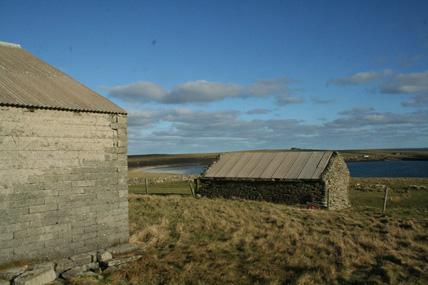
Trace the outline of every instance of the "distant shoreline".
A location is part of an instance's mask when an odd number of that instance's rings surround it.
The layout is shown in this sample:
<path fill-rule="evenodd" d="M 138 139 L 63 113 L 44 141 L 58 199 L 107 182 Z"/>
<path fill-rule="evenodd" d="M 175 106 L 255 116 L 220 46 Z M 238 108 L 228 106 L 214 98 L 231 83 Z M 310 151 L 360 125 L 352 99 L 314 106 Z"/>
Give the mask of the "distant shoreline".
<path fill-rule="evenodd" d="M 210 165 L 222 153 L 202 153 L 198 154 L 160 154 L 138 155 L 132 155 L 128 156 L 128 167 L 133 170 L 142 169 L 147 169 L 155 167 L 177 167 L 199 165 Z M 428 161 L 428 150 L 424 148 L 422 149 L 403 150 L 398 149 L 390 150 L 342 150 L 338 151 L 343 157 L 346 162 L 359 162 L 382 161 L 394 160 L 413 161 Z M 294 151 L 296 150 L 256 150 L 250 152 L 285 152 Z M 297 151 L 310 151 L 303 149 L 296 149 Z"/>

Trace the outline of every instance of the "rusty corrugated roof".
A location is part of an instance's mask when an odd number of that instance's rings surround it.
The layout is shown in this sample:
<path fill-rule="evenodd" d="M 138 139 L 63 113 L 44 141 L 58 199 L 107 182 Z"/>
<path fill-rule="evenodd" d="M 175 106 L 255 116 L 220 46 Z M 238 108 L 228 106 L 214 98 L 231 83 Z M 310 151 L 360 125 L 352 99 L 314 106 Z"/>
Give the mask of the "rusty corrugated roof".
<path fill-rule="evenodd" d="M 126 114 L 126 111 L 109 100 L 75 80 L 69 76 L 23 49 L 18 45 L 2 42 L 0 42 L 0 105 L 44 108 L 90 112 L 97 112 Z"/>
<path fill-rule="evenodd" d="M 249 152 L 229 153 L 223 154 L 216 163 L 215 163 L 205 172 L 204 177 L 211 178 L 268 179 L 307 179 L 316 180 L 320 179 L 323 172 L 327 166 L 333 151 L 305 151 L 303 152 L 293 152 L 259 153 L 261 152 L 253 153 Z"/>

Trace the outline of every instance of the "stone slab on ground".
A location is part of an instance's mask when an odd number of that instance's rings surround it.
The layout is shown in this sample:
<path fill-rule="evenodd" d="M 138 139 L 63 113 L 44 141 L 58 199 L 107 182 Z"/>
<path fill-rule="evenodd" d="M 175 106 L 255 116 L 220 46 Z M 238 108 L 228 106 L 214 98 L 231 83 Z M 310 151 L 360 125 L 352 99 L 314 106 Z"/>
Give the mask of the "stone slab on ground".
<path fill-rule="evenodd" d="M 134 255 L 136 256 L 132 256 L 123 258 L 119 258 L 113 259 L 109 261 L 104 263 L 107 267 L 111 267 L 114 266 L 116 267 L 120 265 L 132 262 L 138 260 L 142 258 L 142 255 Z"/>
<path fill-rule="evenodd" d="M 55 280 L 57 276 L 54 270 L 50 268 L 39 268 L 41 269 L 37 269 L 30 271 L 26 272 L 14 279 L 14 284 L 17 285 L 42 285 L 47 284 Z"/>
<path fill-rule="evenodd" d="M 71 278 L 79 275 L 83 273 L 83 271 L 81 267 L 74 267 L 74 268 L 64 272 L 64 273 L 61 274 L 61 277 L 67 280 Z"/>
<path fill-rule="evenodd" d="M 17 267 L 9 269 L 2 271 L 0 271 L 0 278 L 7 280 L 11 280 L 23 273 L 27 270 L 27 266 L 23 266 L 21 267 Z"/>
<path fill-rule="evenodd" d="M 128 243 L 126 244 L 124 244 L 113 247 L 108 248 L 107 251 L 114 255 L 125 254 L 133 252 L 139 249 L 140 249 L 140 247 L 134 244 Z"/>

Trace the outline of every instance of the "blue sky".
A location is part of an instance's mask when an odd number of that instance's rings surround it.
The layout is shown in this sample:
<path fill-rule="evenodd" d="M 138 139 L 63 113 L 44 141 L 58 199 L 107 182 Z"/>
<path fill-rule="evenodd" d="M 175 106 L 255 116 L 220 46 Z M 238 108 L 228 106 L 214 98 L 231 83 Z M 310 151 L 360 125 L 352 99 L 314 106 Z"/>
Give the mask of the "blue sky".
<path fill-rule="evenodd" d="M 61 70 L 129 111 L 128 124 L 129 154 L 214 152 L 259 149 L 284 149 L 293 147 L 323 149 L 405 148 L 428 147 L 428 3 L 423 1 L 166 1 L 12 1 L 0 1 L 0 40 L 20 44 L 23 48 Z"/>

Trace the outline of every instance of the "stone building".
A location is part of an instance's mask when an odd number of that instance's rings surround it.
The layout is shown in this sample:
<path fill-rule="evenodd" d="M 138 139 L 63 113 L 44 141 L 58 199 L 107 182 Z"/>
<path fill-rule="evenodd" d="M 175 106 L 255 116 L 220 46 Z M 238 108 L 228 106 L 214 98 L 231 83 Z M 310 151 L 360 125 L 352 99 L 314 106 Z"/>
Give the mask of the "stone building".
<path fill-rule="evenodd" d="M 239 198 L 289 204 L 301 204 L 330 209 L 342 209 L 350 206 L 348 195 L 348 186 L 350 174 L 345 162 L 338 153 L 330 151 L 294 151 L 287 152 L 249 153 L 250 152 L 228 153 L 224 154 L 215 162 L 205 170 L 199 181 L 198 193 L 203 196 L 210 197 Z"/>
<path fill-rule="evenodd" d="M 117 243 L 127 242 L 129 238 L 128 213 L 127 160 L 127 116 L 126 111 L 57 69 L 24 50 L 19 45 L 0 42 L 0 264 L 23 259 L 47 259 L 65 257 L 107 247 Z"/>

